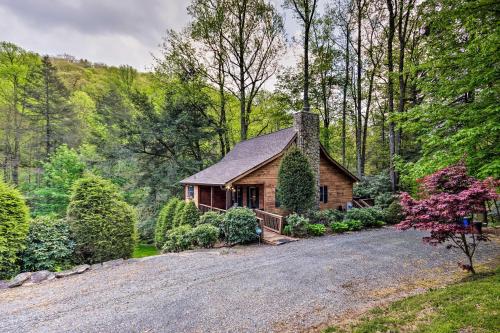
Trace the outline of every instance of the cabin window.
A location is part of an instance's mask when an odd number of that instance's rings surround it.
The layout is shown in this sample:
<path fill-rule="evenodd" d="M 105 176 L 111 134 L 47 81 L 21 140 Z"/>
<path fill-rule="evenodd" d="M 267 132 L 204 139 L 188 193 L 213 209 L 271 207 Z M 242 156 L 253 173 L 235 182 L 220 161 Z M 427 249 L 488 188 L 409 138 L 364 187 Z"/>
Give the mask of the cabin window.
<path fill-rule="evenodd" d="M 320 202 L 325 203 L 329 202 L 328 201 L 328 187 L 326 186 L 320 186 Z"/>
<path fill-rule="evenodd" d="M 193 185 L 189 185 L 187 189 L 187 193 L 188 199 L 193 199 L 194 197 L 194 187 Z"/>

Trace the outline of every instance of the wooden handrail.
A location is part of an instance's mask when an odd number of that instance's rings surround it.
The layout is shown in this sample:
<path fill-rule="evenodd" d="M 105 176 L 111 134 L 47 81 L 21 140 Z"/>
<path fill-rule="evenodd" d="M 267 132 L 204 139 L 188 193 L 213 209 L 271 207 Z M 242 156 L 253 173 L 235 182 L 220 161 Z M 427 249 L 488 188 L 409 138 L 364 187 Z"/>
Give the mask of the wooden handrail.
<path fill-rule="evenodd" d="M 253 209 L 256 214 L 257 218 L 261 221 L 263 228 L 269 229 L 273 231 L 281 234 L 282 233 L 283 225 L 283 220 L 284 220 L 283 216 L 275 214 L 258 209 Z"/>
<path fill-rule="evenodd" d="M 214 211 L 220 213 L 225 213 L 226 211 L 226 210 L 210 206 L 208 205 L 200 204 L 198 205 L 199 210 L 203 213 L 210 211 Z"/>

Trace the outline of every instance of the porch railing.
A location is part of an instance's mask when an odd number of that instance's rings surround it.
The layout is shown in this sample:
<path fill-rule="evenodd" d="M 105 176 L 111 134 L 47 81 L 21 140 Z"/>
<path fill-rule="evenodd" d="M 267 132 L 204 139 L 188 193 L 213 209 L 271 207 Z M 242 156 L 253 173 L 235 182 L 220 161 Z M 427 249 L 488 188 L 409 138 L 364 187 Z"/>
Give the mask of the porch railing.
<path fill-rule="evenodd" d="M 203 213 L 205 213 L 209 211 L 214 211 L 218 213 L 225 213 L 226 211 L 226 210 L 210 206 L 208 205 L 200 204 L 198 205 L 199 210 Z"/>
<path fill-rule="evenodd" d="M 353 206 L 356 208 L 364 208 L 372 206 L 368 201 L 368 199 L 357 198 L 353 198 Z"/>
<path fill-rule="evenodd" d="M 280 234 L 282 233 L 283 226 L 284 222 L 284 218 L 283 216 L 264 211 L 258 209 L 254 209 L 255 213 L 257 217 L 261 222 L 263 227 L 267 229 L 269 229 Z"/>

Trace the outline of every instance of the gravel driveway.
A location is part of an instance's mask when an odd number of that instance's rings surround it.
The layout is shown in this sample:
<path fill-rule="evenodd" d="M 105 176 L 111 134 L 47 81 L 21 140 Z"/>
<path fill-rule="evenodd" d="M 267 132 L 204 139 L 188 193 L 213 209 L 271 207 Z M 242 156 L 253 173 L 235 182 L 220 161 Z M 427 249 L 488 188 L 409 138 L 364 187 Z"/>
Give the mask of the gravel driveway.
<path fill-rule="evenodd" d="M 361 309 L 390 295 L 395 296 L 417 289 L 415 282 L 425 279 L 453 275 L 457 270 L 457 255 L 443 248 L 424 245 L 420 242 L 421 233 L 413 231 L 400 232 L 390 228 L 303 240 L 277 247 L 267 246 L 253 246 L 157 256 L 127 263 L 117 267 L 94 270 L 83 274 L 32 286 L 0 291 L 0 332 L 251 332 L 301 331 L 334 321 L 336 316 Z M 499 246 L 492 242 L 478 250 L 478 259 L 490 258 L 498 254 Z"/>

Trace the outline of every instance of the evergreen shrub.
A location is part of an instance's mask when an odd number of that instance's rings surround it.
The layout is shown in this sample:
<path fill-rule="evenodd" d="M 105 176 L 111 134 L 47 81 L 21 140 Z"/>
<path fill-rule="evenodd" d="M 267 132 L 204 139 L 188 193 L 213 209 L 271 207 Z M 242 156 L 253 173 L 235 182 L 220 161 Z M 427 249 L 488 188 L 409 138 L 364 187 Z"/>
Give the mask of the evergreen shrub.
<path fill-rule="evenodd" d="M 256 228 L 258 225 L 257 219 L 255 213 L 251 209 L 243 207 L 236 207 L 228 210 L 224 215 L 223 219 L 225 239 L 228 244 L 245 243 L 259 239 L 256 233 Z"/>
<path fill-rule="evenodd" d="M 174 197 L 169 200 L 163 207 L 159 213 L 155 228 L 155 243 L 156 247 L 160 249 L 166 241 L 166 232 L 173 228 L 174 223 L 174 219 L 177 207 L 180 201 L 179 199 Z"/>
<path fill-rule="evenodd" d="M 19 256 L 21 252 L 25 247 L 25 243 L 29 228 L 29 213 L 28 208 L 20 192 L 0 181 L 0 279 L 8 278 L 19 272 Z"/>
<path fill-rule="evenodd" d="M 178 252 L 190 249 L 192 246 L 193 241 L 193 237 L 192 233 L 193 229 L 190 225 L 182 225 L 169 230 L 166 241 L 163 247 L 163 252 Z"/>
<path fill-rule="evenodd" d="M 74 185 L 68 211 L 67 218 L 75 244 L 75 262 L 80 263 L 96 263 L 119 258 L 129 258 L 132 254 L 135 243 L 135 236 L 136 214 L 133 208 L 122 200 L 117 188 L 111 182 L 100 177 L 90 175 L 78 180 Z"/>
<path fill-rule="evenodd" d="M 198 221 L 200 217 L 200 213 L 198 209 L 193 201 L 189 201 L 184 207 L 181 214 L 180 220 L 182 225 L 186 224 L 191 226 L 194 227 Z"/>
<path fill-rule="evenodd" d="M 206 248 L 210 248 L 214 246 L 217 241 L 219 237 L 219 228 L 209 224 L 201 224 L 192 230 L 192 239 L 195 245 Z"/>

